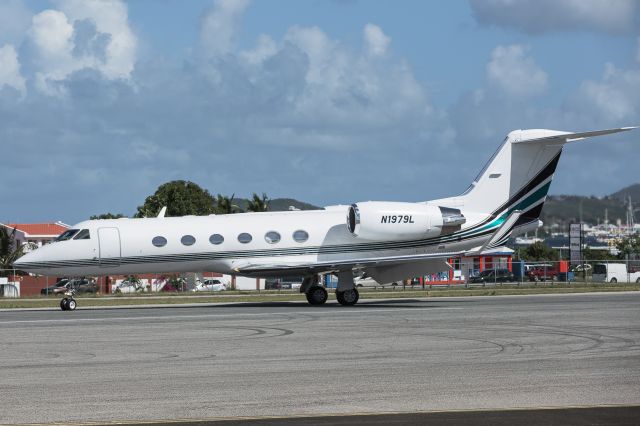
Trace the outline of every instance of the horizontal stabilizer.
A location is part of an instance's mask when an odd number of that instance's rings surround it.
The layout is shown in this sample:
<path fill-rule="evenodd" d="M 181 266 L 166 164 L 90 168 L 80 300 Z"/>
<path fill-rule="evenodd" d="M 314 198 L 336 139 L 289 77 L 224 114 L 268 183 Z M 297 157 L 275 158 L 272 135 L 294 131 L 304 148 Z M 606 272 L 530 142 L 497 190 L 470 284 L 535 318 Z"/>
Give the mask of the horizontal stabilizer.
<path fill-rule="evenodd" d="M 561 133 L 556 135 L 539 138 L 519 140 L 511 141 L 515 144 L 522 143 L 545 142 L 553 144 L 559 143 L 560 144 L 582 140 L 591 137 L 617 133 L 636 129 L 639 127 L 623 127 L 621 128 L 609 129 L 585 132 L 571 132 Z"/>

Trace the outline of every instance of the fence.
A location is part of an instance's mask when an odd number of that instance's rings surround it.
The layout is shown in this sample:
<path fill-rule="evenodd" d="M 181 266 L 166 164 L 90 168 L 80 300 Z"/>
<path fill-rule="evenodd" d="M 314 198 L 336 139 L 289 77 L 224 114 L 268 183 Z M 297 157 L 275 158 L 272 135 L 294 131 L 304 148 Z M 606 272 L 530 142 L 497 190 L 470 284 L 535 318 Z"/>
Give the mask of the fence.
<path fill-rule="evenodd" d="M 640 284 L 640 259 L 626 261 L 596 260 L 573 265 L 566 261 L 552 261 L 537 262 L 511 261 L 508 265 L 496 264 L 487 265 L 481 270 L 456 270 L 450 275 L 448 270 L 441 273 L 409 278 L 392 283 L 379 284 L 370 279 L 359 281 L 367 287 L 397 290 L 409 288 L 431 289 L 445 287 L 479 287 L 509 285 L 547 285 L 560 284 L 635 283 Z M 202 274 L 143 274 L 135 276 L 134 280 L 126 276 L 116 276 L 73 279 L 74 286 L 80 289 L 79 293 L 118 294 L 160 292 L 189 292 L 195 288 L 197 278 L 218 278 L 229 288 L 235 288 L 235 278 L 214 273 Z M 0 270 L 0 297 L 21 297 L 57 295 L 65 291 L 62 287 L 70 280 L 62 281 L 62 277 L 21 275 L 17 275 L 15 270 Z M 264 280 L 252 278 L 247 289 L 264 288 Z M 326 286 L 333 288 L 335 283 L 329 279 Z"/>

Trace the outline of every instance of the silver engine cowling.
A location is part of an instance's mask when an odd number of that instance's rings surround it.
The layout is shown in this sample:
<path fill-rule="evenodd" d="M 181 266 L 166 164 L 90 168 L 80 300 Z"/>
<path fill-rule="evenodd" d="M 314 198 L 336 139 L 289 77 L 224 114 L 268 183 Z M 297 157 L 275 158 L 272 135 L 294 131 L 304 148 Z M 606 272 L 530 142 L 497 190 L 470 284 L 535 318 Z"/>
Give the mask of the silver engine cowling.
<path fill-rule="evenodd" d="M 370 202 L 353 203 L 349 209 L 347 217 L 347 228 L 352 235 L 366 240 L 405 240 L 429 238 L 452 233 L 460 229 L 466 220 L 459 209 L 437 206 L 424 203 L 386 202 Z"/>

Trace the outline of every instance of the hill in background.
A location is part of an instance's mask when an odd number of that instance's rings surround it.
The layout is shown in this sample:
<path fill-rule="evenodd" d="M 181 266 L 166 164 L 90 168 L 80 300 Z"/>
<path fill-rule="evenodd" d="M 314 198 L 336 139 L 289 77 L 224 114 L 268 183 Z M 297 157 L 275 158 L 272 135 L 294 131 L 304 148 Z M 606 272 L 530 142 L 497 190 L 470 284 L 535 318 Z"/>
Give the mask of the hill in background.
<path fill-rule="evenodd" d="M 629 195 L 634 203 L 640 203 L 640 183 L 637 183 L 630 186 L 620 190 L 610 195 L 611 198 L 621 199 L 619 200 L 627 201 Z"/>
<path fill-rule="evenodd" d="M 567 195 L 552 195 L 547 198 L 542 211 L 541 219 L 547 227 L 553 224 L 559 225 L 561 230 L 568 230 L 568 223 L 582 221 L 587 223 L 594 224 L 603 223 L 605 219 L 605 210 L 609 223 L 616 224 L 619 219 L 623 224 L 626 223 L 626 217 L 628 197 L 631 196 L 632 201 L 636 207 L 640 207 L 640 184 L 634 184 L 603 198 Z"/>

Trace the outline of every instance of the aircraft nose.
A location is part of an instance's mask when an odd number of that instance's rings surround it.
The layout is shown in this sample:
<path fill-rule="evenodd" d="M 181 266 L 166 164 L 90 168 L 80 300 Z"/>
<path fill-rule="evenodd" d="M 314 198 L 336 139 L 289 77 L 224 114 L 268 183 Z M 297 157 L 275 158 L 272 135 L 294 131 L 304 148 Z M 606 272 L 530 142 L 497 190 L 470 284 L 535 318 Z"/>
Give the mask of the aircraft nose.
<path fill-rule="evenodd" d="M 14 268 L 22 270 L 28 270 L 36 268 L 36 265 L 33 264 L 36 263 L 40 260 L 40 253 L 37 253 L 36 249 L 35 251 L 27 253 L 18 259 L 13 263 Z"/>

